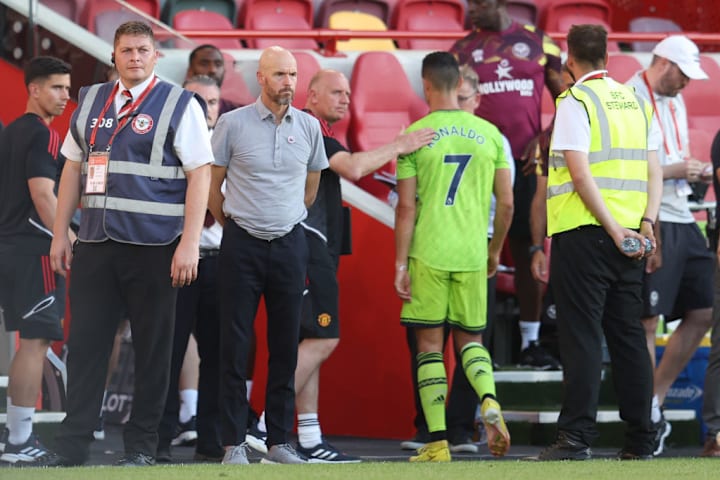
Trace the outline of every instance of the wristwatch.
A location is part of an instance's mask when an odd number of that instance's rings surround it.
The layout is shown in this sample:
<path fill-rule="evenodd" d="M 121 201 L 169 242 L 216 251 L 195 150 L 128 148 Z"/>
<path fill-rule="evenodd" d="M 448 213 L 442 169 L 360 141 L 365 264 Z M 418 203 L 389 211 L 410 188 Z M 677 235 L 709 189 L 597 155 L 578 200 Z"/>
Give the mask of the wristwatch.
<path fill-rule="evenodd" d="M 544 245 L 533 245 L 529 247 L 529 256 L 532 257 L 536 252 L 541 251 L 544 253 Z"/>

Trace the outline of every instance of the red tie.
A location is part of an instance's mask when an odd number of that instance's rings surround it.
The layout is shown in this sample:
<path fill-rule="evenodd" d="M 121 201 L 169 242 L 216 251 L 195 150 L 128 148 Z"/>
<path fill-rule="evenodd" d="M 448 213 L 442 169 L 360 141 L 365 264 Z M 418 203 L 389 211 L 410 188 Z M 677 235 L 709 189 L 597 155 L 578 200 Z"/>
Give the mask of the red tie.
<path fill-rule="evenodd" d="M 204 227 L 208 228 L 212 226 L 215 222 L 215 220 L 213 216 L 210 212 L 211 211 L 207 210 L 204 223 Z"/>
<path fill-rule="evenodd" d="M 117 118 L 120 119 L 124 117 L 130 110 L 133 100 L 131 92 L 128 90 L 124 90 L 120 93 L 125 97 L 126 97 L 126 101 L 124 105 L 123 105 L 118 113 Z"/>

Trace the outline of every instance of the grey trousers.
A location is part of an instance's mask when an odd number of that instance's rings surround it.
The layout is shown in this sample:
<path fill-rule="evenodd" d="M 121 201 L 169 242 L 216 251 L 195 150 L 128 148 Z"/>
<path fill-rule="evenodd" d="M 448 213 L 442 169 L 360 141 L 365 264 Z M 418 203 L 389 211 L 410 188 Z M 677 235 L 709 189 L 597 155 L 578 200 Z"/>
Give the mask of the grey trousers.
<path fill-rule="evenodd" d="M 703 420 L 708 429 L 708 436 L 714 436 L 720 432 L 720 268 L 716 267 L 714 283 L 715 286 L 713 312 L 713 322 L 711 340 L 711 347 L 705 380 L 704 391 Z"/>

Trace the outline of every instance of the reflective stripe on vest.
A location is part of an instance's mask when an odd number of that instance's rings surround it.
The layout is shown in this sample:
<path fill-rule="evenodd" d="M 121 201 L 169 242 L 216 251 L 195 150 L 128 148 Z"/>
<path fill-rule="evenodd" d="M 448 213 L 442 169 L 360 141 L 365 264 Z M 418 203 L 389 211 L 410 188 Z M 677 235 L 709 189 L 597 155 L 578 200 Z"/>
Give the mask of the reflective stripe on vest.
<path fill-rule="evenodd" d="M 634 108 L 624 108 L 621 116 L 611 110 L 616 130 L 612 129 L 607 108 L 612 109 L 612 102 L 618 99 L 617 92 L 622 95 L 619 99 L 627 103 L 630 90 L 611 79 L 593 81 L 592 86 L 581 84 L 561 94 L 559 100 L 570 94 L 584 104 L 590 118 L 591 144 L 588 159 L 592 176 L 609 210 L 620 224 L 629 228 L 637 228 L 647 202 L 647 148 L 646 141 L 650 114 L 644 101 L 632 92 L 633 100 L 637 101 L 639 115 L 635 118 Z M 547 191 L 548 213 L 548 234 L 550 235 L 581 226 L 599 223 L 586 207 L 575 190 L 565 159 L 559 152 L 551 152 Z M 629 143 L 629 149 L 613 143 L 613 130 L 618 137 L 615 141 Z M 639 116 L 643 118 L 645 129 L 640 130 L 641 125 Z M 623 138 L 618 132 L 628 133 Z"/>

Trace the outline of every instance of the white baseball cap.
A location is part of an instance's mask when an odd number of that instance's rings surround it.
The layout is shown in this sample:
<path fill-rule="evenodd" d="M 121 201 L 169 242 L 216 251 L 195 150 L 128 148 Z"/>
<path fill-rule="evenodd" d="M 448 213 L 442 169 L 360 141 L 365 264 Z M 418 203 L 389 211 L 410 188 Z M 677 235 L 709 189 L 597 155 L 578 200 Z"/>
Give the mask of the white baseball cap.
<path fill-rule="evenodd" d="M 685 75 L 691 79 L 698 80 L 704 80 L 709 78 L 707 74 L 701 69 L 699 50 L 694 42 L 684 35 L 673 35 L 664 39 L 656 45 L 652 52 L 653 54 L 671 61 L 675 63 Z"/>

